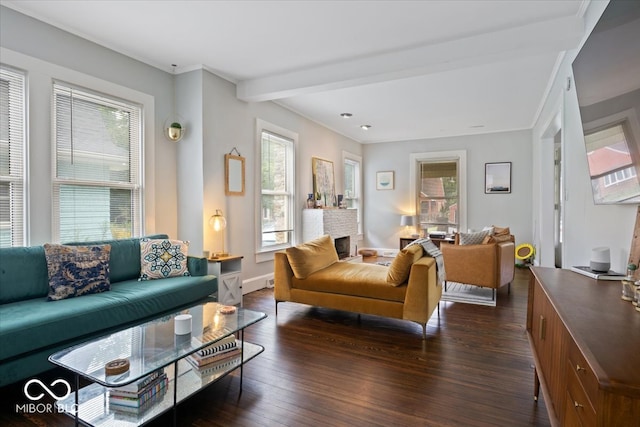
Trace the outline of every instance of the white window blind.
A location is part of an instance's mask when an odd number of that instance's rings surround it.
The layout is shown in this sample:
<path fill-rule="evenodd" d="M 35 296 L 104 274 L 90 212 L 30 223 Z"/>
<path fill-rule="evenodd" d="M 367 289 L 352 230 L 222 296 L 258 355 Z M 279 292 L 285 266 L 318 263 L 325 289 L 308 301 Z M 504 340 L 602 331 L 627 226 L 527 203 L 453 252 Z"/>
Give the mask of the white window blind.
<path fill-rule="evenodd" d="M 63 242 L 97 240 L 128 237 L 140 235 L 142 224 L 141 146 L 142 137 L 141 110 L 139 105 L 55 81 L 53 88 L 53 113 L 54 165 L 53 194 L 53 228 L 54 240 Z"/>
<path fill-rule="evenodd" d="M 291 139 L 263 130 L 261 134 L 261 233 L 260 249 L 273 249 L 289 245 L 292 243 L 294 220 L 293 216 L 294 192 L 294 171 L 293 166 L 294 150 L 294 143 Z"/>
<path fill-rule="evenodd" d="M 21 246 L 25 245 L 25 146 L 25 78 L 24 73 L 2 65 L 0 69 L 0 247 Z"/>

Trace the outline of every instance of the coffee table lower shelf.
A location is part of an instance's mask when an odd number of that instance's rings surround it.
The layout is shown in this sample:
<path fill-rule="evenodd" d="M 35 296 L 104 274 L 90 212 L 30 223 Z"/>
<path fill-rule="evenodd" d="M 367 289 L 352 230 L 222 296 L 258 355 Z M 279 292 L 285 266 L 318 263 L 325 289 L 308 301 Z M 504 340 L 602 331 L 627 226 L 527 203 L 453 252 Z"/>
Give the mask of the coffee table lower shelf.
<path fill-rule="evenodd" d="M 175 376 L 173 363 L 165 368 L 169 381 L 168 385 L 162 393 L 146 404 L 141 409 L 121 407 L 109 404 L 109 388 L 93 383 L 79 390 L 78 401 L 79 421 L 87 425 L 105 427 L 123 427 L 143 425 L 170 410 L 176 405 L 209 385 L 217 381 L 238 368 L 264 351 L 264 347 L 244 341 L 242 355 L 223 360 L 210 366 L 197 369 L 185 359 L 177 361 L 178 371 L 178 384 L 175 403 L 174 400 Z M 66 411 L 67 415 L 75 418 L 75 394 L 72 393 L 68 398 L 58 401 L 58 405 Z"/>

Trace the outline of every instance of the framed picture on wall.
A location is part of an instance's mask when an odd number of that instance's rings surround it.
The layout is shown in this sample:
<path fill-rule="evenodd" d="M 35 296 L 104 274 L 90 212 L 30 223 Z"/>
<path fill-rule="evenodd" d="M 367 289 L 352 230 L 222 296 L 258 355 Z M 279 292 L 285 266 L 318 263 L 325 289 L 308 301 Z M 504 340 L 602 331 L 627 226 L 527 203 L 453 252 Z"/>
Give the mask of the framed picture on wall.
<path fill-rule="evenodd" d="M 511 162 L 501 162 L 497 163 L 485 163 L 485 194 L 504 194 L 511 193 Z"/>
<path fill-rule="evenodd" d="M 333 162 L 319 158 L 313 157 L 312 160 L 313 188 L 314 193 L 317 200 L 322 200 L 323 206 L 329 207 L 334 206 L 335 198 L 335 192 L 334 169 Z"/>
<path fill-rule="evenodd" d="M 394 190 L 394 171 L 381 171 L 376 173 L 376 190 Z"/>

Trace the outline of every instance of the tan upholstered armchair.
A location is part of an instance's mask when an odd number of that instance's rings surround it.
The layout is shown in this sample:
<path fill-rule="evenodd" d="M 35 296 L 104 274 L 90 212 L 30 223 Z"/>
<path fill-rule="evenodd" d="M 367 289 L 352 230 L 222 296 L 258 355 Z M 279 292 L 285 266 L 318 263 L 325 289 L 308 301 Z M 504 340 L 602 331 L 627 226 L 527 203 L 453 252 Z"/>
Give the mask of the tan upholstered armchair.
<path fill-rule="evenodd" d="M 507 238 L 498 239 L 503 241 L 480 244 L 472 244 L 464 245 L 460 244 L 458 235 L 454 244 L 441 244 L 440 248 L 442 252 L 446 274 L 446 281 L 456 282 L 491 288 L 493 289 L 493 297 L 495 298 L 497 289 L 505 285 L 510 285 L 514 278 L 515 270 L 515 245 L 513 236 L 509 234 Z"/>

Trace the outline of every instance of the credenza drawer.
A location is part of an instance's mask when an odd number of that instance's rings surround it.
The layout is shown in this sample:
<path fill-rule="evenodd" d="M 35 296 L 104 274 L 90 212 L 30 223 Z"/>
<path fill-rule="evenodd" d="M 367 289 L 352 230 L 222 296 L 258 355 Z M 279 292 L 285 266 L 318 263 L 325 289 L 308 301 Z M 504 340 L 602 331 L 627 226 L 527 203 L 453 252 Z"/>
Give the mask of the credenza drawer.
<path fill-rule="evenodd" d="M 565 404 L 565 425 L 576 425 L 570 421 L 576 418 L 580 420 L 579 426 L 587 427 L 596 426 L 596 413 L 592 402 L 587 396 L 580 382 L 576 369 L 569 369 L 567 373 L 567 400 Z"/>
<path fill-rule="evenodd" d="M 590 401 L 595 405 L 598 393 L 598 382 L 595 375 L 587 363 L 584 357 L 573 340 L 570 339 L 568 356 L 570 368 L 575 374 Z"/>

